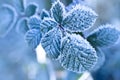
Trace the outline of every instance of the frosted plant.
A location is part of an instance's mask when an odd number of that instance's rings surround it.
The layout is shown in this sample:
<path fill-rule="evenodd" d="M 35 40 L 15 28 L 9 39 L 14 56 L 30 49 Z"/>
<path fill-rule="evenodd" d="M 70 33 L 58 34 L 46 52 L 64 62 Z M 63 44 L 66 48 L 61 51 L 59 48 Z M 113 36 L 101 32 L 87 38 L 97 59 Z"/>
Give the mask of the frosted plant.
<path fill-rule="evenodd" d="M 117 29 L 111 28 L 111 25 L 104 25 L 98 29 L 92 32 L 89 36 L 85 38 L 83 32 L 91 27 L 95 22 L 97 18 L 97 14 L 91 9 L 87 7 L 83 6 L 79 5 L 81 4 L 76 4 L 68 13 L 65 9 L 65 5 L 58 0 L 53 3 L 51 8 L 49 12 L 43 10 L 40 17 L 31 17 L 28 23 L 30 29 L 26 34 L 25 36 L 28 43 L 32 48 L 36 48 L 37 46 L 41 44 L 45 51 L 47 55 L 47 57 L 53 60 L 58 60 L 63 67 L 68 70 L 79 73 L 82 73 L 86 71 L 90 71 L 98 65 L 99 65 L 100 58 L 101 59 L 103 59 L 102 56 L 105 57 L 101 54 L 99 54 L 98 47 L 111 45 L 117 41 L 119 37 L 119 32 Z"/>
<path fill-rule="evenodd" d="M 29 43 L 29 47 L 30 45 L 32 49 L 35 49 L 39 44 L 42 37 L 42 36 L 41 30 L 43 29 L 40 28 L 42 21 L 45 17 L 49 17 L 49 13 L 45 10 L 42 10 L 41 14 L 39 15 L 41 16 L 36 15 L 29 18 L 28 23 L 28 25 L 29 29 L 25 35 L 25 40 L 26 38 L 28 45 Z M 43 31 L 43 32 L 49 29 L 50 28 L 45 28 Z M 50 24 L 52 24 L 51 22 Z"/>
<path fill-rule="evenodd" d="M 95 30 L 88 36 L 87 40 L 91 42 L 94 46 L 97 46 L 102 47 L 112 45 L 118 40 L 119 36 L 119 31 L 116 29 L 111 25 L 107 24 L 107 25 L 100 26 L 99 28 Z"/>

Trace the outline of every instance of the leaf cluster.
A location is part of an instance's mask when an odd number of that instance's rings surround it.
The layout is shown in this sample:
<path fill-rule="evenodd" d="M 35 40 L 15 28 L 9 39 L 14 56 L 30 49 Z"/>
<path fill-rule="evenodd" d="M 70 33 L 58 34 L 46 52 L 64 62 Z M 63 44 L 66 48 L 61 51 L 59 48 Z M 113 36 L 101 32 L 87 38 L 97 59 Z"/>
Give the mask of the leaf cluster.
<path fill-rule="evenodd" d="M 101 59 L 101 54 L 96 53 L 98 52 L 97 46 L 98 47 L 108 46 L 113 44 L 118 40 L 119 36 L 119 31 L 111 26 L 112 25 L 105 25 L 101 26 L 97 29 L 90 33 L 90 35 L 86 38 L 84 38 L 84 35 L 81 35 L 84 31 L 89 29 L 94 24 L 96 20 L 98 15 L 91 9 L 85 6 L 81 6 L 80 4 L 75 5 L 68 13 L 65 9 L 65 8 L 64 4 L 58 0 L 54 2 L 49 12 L 44 10 L 42 11 L 40 16 L 37 16 L 31 17 L 28 23 L 30 29 L 26 34 L 26 39 L 28 43 L 32 48 L 36 48 L 40 43 L 44 49 L 46 53 L 48 58 L 55 60 L 58 60 L 63 67 L 68 70 L 75 72 L 81 73 L 87 71 L 91 71 L 102 58 Z M 99 57 L 100 55 L 100 59 Z"/>

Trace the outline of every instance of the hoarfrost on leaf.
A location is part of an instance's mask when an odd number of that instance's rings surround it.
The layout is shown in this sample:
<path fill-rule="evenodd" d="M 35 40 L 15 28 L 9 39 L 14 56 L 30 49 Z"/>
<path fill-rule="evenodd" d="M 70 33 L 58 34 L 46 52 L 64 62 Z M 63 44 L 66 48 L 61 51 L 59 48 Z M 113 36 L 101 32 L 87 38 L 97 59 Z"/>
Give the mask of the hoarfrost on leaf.
<path fill-rule="evenodd" d="M 29 46 L 34 49 L 39 45 L 42 35 L 41 36 L 40 30 L 36 29 L 31 29 L 26 33 L 25 38 Z"/>
<path fill-rule="evenodd" d="M 97 46 L 102 47 L 112 45 L 119 39 L 119 37 L 120 33 L 119 35 L 120 32 L 111 25 L 107 24 L 107 25 L 100 26 L 99 28 L 95 30 L 89 35 L 87 39 L 93 46 Z"/>
<path fill-rule="evenodd" d="M 45 19 L 41 21 L 40 28 L 42 35 L 43 35 L 49 31 L 50 30 L 54 28 L 55 27 L 57 27 L 57 23 L 54 19 L 50 18 L 43 18 Z"/>
<path fill-rule="evenodd" d="M 51 9 L 51 14 L 54 19 L 59 23 L 61 23 L 63 19 L 63 17 L 65 13 L 65 7 L 63 3 L 62 4 L 59 0 L 55 2 L 54 2 Z"/>
<path fill-rule="evenodd" d="M 73 35 L 69 35 L 62 39 L 61 46 L 61 53 L 59 59 L 60 62 L 65 69 L 75 72 L 81 73 L 85 71 L 89 71 L 93 68 L 97 61 L 97 57 L 95 49 L 84 39 L 79 35 L 71 34 Z"/>
<path fill-rule="evenodd" d="M 57 59 L 60 53 L 60 47 L 62 34 L 60 30 L 58 29 L 60 28 L 53 28 L 53 29 L 49 31 L 49 32 L 45 34 L 41 40 L 41 44 L 45 51 L 48 58 L 55 59 Z"/>
<path fill-rule="evenodd" d="M 34 16 L 30 17 L 30 19 L 28 21 L 28 25 L 29 29 L 40 29 L 40 25 L 41 21 L 39 17 L 35 16 Z"/>
<path fill-rule="evenodd" d="M 93 10 L 87 7 L 83 6 L 82 7 L 79 3 L 79 5 L 76 5 L 73 9 L 68 12 L 64 19 L 62 23 L 63 27 L 70 31 L 75 32 L 81 32 L 91 27 L 94 23 L 96 21 L 97 15 Z"/>

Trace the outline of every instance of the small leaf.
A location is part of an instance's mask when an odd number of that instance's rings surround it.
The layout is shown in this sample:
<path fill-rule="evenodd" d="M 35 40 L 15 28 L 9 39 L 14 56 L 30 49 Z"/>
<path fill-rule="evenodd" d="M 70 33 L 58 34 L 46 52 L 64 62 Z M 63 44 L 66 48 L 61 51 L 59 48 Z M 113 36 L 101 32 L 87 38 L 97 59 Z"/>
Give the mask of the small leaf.
<path fill-rule="evenodd" d="M 41 35 L 40 30 L 35 29 L 31 29 L 26 33 L 25 38 L 29 46 L 34 49 L 39 45 L 40 41 L 42 36 Z"/>
<path fill-rule="evenodd" d="M 49 17 L 50 16 L 48 12 L 49 11 L 47 11 L 44 9 L 43 9 L 40 15 L 40 16 L 42 20 L 46 17 Z"/>
<path fill-rule="evenodd" d="M 16 26 L 16 31 L 20 33 L 21 34 L 25 34 L 29 29 L 27 23 L 27 19 L 23 18 L 19 20 L 17 26 L 16 24 L 17 28 Z"/>
<path fill-rule="evenodd" d="M 48 18 L 44 18 L 44 21 L 43 19 L 40 25 L 40 29 L 42 33 L 42 35 L 43 35 L 49 31 L 50 30 L 54 28 L 55 27 L 57 27 L 57 23 L 53 20 L 55 19 Z"/>
<path fill-rule="evenodd" d="M 61 23 L 63 19 L 63 15 L 65 14 L 65 8 L 64 4 L 63 4 L 58 0 L 57 1 L 53 3 L 51 10 L 51 14 L 54 19 L 59 23 Z"/>
<path fill-rule="evenodd" d="M 28 21 L 29 30 L 30 29 L 40 29 L 40 25 L 41 21 L 39 17 L 35 16 L 32 16 Z"/>
<path fill-rule="evenodd" d="M 60 62 L 65 69 L 75 72 L 81 73 L 85 71 L 89 71 L 93 68 L 97 61 L 97 57 L 95 49 L 84 39 L 79 35 L 71 34 L 73 35 L 69 35 L 64 38 L 63 37 L 61 44 L 62 42 L 61 49 L 61 53 L 59 58 Z"/>
<path fill-rule="evenodd" d="M 36 13 L 37 7 L 37 5 L 35 4 L 29 4 L 25 10 L 25 15 L 28 17 L 32 16 Z"/>
<path fill-rule="evenodd" d="M 105 25 L 101 26 L 97 29 L 92 32 L 88 37 L 87 40 L 94 46 L 98 46 L 103 47 L 107 46 L 112 45 L 118 40 L 119 36 L 119 31 L 116 29 L 112 27 L 114 26 L 108 25 Z"/>
<path fill-rule="evenodd" d="M 47 33 L 45 35 L 41 40 L 41 44 L 45 51 L 48 58 L 55 59 L 57 59 L 60 53 L 60 49 L 61 37 L 62 34 L 60 30 L 58 29 L 60 28 L 54 28 Z"/>
<path fill-rule="evenodd" d="M 77 5 L 69 12 L 68 13 L 65 17 L 62 23 L 63 27 L 67 29 L 68 30 L 72 31 L 73 32 L 81 32 L 91 27 L 94 23 L 97 17 L 97 15 L 93 10 L 88 8 L 89 7 L 79 6 L 81 5 Z"/>

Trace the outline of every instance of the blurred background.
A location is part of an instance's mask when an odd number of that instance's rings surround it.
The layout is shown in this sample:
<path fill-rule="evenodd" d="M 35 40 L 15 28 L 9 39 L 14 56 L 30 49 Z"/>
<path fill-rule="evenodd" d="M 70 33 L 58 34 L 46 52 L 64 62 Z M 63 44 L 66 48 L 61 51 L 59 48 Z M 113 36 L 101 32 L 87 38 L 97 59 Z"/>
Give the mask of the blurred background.
<path fill-rule="evenodd" d="M 45 54 L 44 50 L 43 50 L 40 45 L 36 50 L 31 49 L 27 44 L 24 39 L 24 35 L 27 30 L 28 30 L 27 21 L 30 17 L 37 13 L 41 13 L 39 12 L 44 8 L 47 10 L 49 10 L 51 6 L 51 1 L 55 1 L 53 0 L 0 0 L 0 80 L 79 80 L 120 80 L 120 40 L 114 45 L 107 48 L 101 48 L 103 52 L 105 55 L 105 61 L 103 65 L 100 68 L 96 70 L 91 72 L 89 76 L 85 79 L 79 79 L 80 75 L 82 74 L 78 74 L 64 70 L 57 61 L 51 61 L 45 58 Z M 111 24 L 115 25 L 116 28 L 120 29 L 120 0 L 73 0 L 73 4 L 71 0 L 61 0 L 66 6 L 79 3 L 90 7 L 99 15 L 94 26 L 89 30 L 86 33 L 90 32 L 96 28 L 101 25 L 107 24 Z M 28 5 L 32 4 L 37 6 L 33 8 Z"/>

